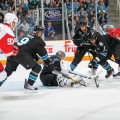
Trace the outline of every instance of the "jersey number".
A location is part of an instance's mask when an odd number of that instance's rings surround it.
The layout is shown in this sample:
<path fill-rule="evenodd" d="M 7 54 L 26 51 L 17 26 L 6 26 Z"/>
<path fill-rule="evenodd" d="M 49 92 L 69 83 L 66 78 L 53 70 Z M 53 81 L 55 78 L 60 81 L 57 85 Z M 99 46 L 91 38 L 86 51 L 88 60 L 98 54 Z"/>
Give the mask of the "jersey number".
<path fill-rule="evenodd" d="M 25 45 L 29 40 L 29 38 L 27 37 L 25 37 L 21 39 L 17 44 L 18 46 Z"/>
<path fill-rule="evenodd" d="M 14 41 L 13 38 L 8 38 L 7 41 L 8 46 L 9 45 L 13 45 Z"/>

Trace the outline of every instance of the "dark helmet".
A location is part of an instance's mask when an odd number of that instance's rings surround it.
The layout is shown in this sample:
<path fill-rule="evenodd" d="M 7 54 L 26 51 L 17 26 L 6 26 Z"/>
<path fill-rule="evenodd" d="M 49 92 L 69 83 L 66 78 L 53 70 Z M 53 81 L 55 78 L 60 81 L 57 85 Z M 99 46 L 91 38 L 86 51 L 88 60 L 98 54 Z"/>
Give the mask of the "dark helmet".
<path fill-rule="evenodd" d="M 95 30 L 91 30 L 91 31 L 88 38 L 89 40 L 90 41 L 94 39 L 97 39 L 95 38 L 99 35 L 98 34 Z"/>
<path fill-rule="evenodd" d="M 80 26 L 86 26 L 87 24 L 87 22 L 85 21 L 81 21 L 80 24 Z"/>
<path fill-rule="evenodd" d="M 44 30 L 44 28 L 42 26 L 38 25 L 37 24 L 34 28 L 34 32 L 38 32 L 39 31 L 43 32 Z"/>
<path fill-rule="evenodd" d="M 65 54 L 63 51 L 58 51 L 57 53 L 56 51 L 56 56 L 60 58 L 65 58 L 66 55 Z"/>

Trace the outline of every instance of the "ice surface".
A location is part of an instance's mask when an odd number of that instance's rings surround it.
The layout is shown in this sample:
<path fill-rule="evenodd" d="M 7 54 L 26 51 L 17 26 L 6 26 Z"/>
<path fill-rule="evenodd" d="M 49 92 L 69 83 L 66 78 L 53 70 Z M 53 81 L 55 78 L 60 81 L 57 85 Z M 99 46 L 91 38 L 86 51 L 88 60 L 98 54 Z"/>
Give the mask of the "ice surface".
<path fill-rule="evenodd" d="M 34 86 L 39 86 L 39 91 L 35 93 L 26 91 L 23 88 L 24 83 L 24 79 L 28 77 L 29 71 L 27 71 L 21 66 L 19 66 L 19 67 L 15 73 L 13 73 L 12 77 L 11 75 L 5 84 L 0 88 L 0 120 L 120 120 L 120 80 L 114 79 L 111 77 L 110 79 L 106 79 L 104 78 L 106 71 L 99 67 L 98 72 L 102 70 L 104 72 L 100 75 L 99 79 L 100 87 L 98 88 L 95 87 L 94 81 L 90 80 L 86 81 L 90 83 L 90 87 L 73 88 L 69 88 L 49 87 L 43 87 L 39 79 L 37 81 Z M 86 61 L 87 62 L 83 62 L 77 67 L 76 71 L 81 73 L 83 74 L 87 74 L 89 69 L 87 68 L 88 62 Z M 110 63 L 114 68 L 117 73 L 117 64 L 114 63 L 110 61 Z"/>

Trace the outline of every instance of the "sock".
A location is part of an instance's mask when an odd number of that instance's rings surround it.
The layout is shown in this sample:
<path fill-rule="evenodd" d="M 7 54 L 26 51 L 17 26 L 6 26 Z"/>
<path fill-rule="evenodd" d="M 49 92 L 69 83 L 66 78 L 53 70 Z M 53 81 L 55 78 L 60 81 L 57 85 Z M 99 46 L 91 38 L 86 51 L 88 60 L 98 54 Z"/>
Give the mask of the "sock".
<path fill-rule="evenodd" d="M 33 72 L 30 72 L 28 79 L 28 84 L 30 84 L 32 86 L 35 82 L 38 76 L 38 74 L 37 74 L 32 71 Z"/>
<path fill-rule="evenodd" d="M 109 63 L 104 64 L 106 65 L 102 65 L 102 66 L 105 70 L 110 71 L 111 69 L 111 67 Z"/>

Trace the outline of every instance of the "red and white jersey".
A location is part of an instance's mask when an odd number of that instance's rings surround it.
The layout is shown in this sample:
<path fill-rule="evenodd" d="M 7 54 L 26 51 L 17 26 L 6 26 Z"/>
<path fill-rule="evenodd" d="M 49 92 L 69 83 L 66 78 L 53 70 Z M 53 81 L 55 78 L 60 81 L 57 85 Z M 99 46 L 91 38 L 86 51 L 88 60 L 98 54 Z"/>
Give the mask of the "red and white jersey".
<path fill-rule="evenodd" d="M 13 51 L 14 38 L 14 34 L 12 30 L 11 31 L 10 27 L 4 24 L 0 24 L 0 48 L 5 55 L 8 56 L 12 55 Z"/>

